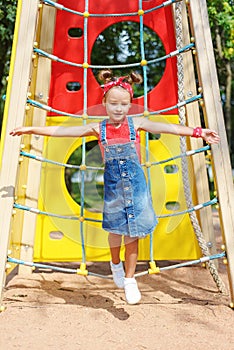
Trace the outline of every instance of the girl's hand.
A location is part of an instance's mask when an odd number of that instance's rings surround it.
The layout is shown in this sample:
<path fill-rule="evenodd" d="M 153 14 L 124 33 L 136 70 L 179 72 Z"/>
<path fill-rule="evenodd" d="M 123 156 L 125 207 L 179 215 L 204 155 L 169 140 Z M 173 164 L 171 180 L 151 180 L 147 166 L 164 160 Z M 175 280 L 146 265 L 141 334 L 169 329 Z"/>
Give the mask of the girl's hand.
<path fill-rule="evenodd" d="M 25 134 L 32 134 L 44 136 L 63 137 L 75 137 L 94 136 L 98 137 L 99 133 L 99 124 L 97 123 L 90 123 L 90 124 L 79 126 L 61 127 L 63 126 L 27 126 L 17 127 L 10 132 L 10 135 L 15 136 L 19 136 Z"/>
<path fill-rule="evenodd" d="M 8 133 L 12 136 L 20 136 L 24 134 L 32 134 L 32 129 L 34 128 L 30 127 L 18 127 L 16 128 L 9 132 L 11 133 Z"/>
<path fill-rule="evenodd" d="M 220 139 L 220 138 L 216 131 L 208 129 L 202 129 L 202 133 L 201 136 L 208 144 L 219 143 Z"/>

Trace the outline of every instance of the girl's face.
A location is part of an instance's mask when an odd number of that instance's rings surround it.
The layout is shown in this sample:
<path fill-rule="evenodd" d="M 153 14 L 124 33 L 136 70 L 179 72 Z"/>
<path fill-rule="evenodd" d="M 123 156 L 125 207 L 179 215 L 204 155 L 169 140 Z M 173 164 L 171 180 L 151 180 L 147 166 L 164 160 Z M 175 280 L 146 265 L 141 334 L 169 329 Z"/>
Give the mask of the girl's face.
<path fill-rule="evenodd" d="M 108 92 L 103 102 L 110 120 L 110 122 L 117 124 L 122 122 L 124 118 L 127 114 L 131 106 L 131 98 L 129 92 L 123 88 L 119 87 L 112 87 Z"/>

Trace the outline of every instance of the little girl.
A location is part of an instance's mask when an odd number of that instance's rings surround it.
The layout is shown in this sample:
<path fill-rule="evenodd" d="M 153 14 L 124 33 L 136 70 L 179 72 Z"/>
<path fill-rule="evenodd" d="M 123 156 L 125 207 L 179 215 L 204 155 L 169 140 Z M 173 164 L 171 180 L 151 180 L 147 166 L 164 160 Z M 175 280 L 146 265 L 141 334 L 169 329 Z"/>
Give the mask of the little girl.
<path fill-rule="evenodd" d="M 155 134 L 163 133 L 184 136 L 202 137 L 208 143 L 219 143 L 219 135 L 211 129 L 193 128 L 176 124 L 169 124 L 150 121 L 149 119 L 140 117 L 127 117 L 133 96 L 132 83 L 141 83 L 142 77 L 132 72 L 129 76 L 117 78 L 112 76 L 112 72 L 108 70 L 99 72 L 99 77 L 104 83 L 103 104 L 106 109 L 109 118 L 100 123 L 91 123 L 83 126 L 63 127 L 55 126 L 39 127 L 35 126 L 29 127 L 19 127 L 10 132 L 12 136 L 27 134 L 33 134 L 58 137 L 75 137 L 96 136 L 102 153 L 105 166 L 104 177 L 104 195 L 103 228 L 109 232 L 109 241 L 111 256 L 110 266 L 116 286 L 124 289 L 127 303 L 135 304 L 140 301 L 141 295 L 134 277 L 138 253 L 138 239 L 146 236 L 154 231 L 157 221 L 153 208 L 144 173 L 140 164 L 140 146 L 139 131 L 143 130 Z M 122 236 L 124 237 L 125 251 L 125 265 L 120 260 L 120 251 Z"/>

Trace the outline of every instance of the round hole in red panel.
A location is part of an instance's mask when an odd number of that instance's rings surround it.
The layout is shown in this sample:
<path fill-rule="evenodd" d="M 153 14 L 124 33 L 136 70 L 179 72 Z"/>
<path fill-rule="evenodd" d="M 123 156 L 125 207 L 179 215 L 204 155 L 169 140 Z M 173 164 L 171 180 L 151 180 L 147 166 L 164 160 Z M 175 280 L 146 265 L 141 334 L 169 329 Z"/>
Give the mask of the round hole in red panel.
<path fill-rule="evenodd" d="M 92 48 L 91 57 L 91 63 L 94 65 L 103 65 L 103 57 L 105 57 L 105 65 L 125 65 L 135 63 L 139 63 L 142 61 L 140 41 L 139 23 L 131 21 L 123 21 L 114 24 L 108 27 L 102 32 L 98 36 Z M 144 26 L 144 44 L 145 60 L 150 61 L 165 56 L 165 50 L 162 42 L 158 35 L 153 30 L 146 26 Z M 149 63 L 147 66 L 147 81 L 148 87 L 147 92 L 151 91 L 159 82 L 163 75 L 165 68 L 165 59 L 158 62 Z M 125 75 L 133 70 L 138 73 L 142 74 L 142 67 L 139 65 L 135 67 L 117 68 L 113 70 L 114 75 L 119 76 Z M 144 93 L 143 84 L 134 86 L 134 97 L 141 97 Z M 96 78 L 99 70 L 93 69 Z"/>
<path fill-rule="evenodd" d="M 66 86 L 67 90 L 73 92 L 79 91 L 81 88 L 81 84 L 79 82 L 75 81 L 71 81 L 67 83 Z"/>
<path fill-rule="evenodd" d="M 68 35 L 72 38 L 79 38 L 83 36 L 83 29 L 78 27 L 71 27 L 73 28 L 69 28 L 68 31 Z"/>

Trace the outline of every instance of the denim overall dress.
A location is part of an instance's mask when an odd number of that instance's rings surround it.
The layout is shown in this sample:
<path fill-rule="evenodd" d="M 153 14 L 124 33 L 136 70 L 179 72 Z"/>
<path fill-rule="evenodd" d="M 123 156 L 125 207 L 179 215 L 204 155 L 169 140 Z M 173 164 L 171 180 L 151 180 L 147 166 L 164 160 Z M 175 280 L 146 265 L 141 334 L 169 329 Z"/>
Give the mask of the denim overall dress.
<path fill-rule="evenodd" d="M 104 149 L 104 162 L 105 166 L 104 175 L 104 198 L 103 221 L 103 229 L 113 233 L 134 237 L 142 238 L 151 233 L 152 233 L 157 223 L 157 219 L 153 209 L 151 196 L 149 192 L 144 173 L 140 164 L 135 145 L 136 135 L 132 118 L 128 116 L 129 142 L 125 143 L 108 145 L 106 137 L 106 119 L 100 125 L 100 141 Z"/>

